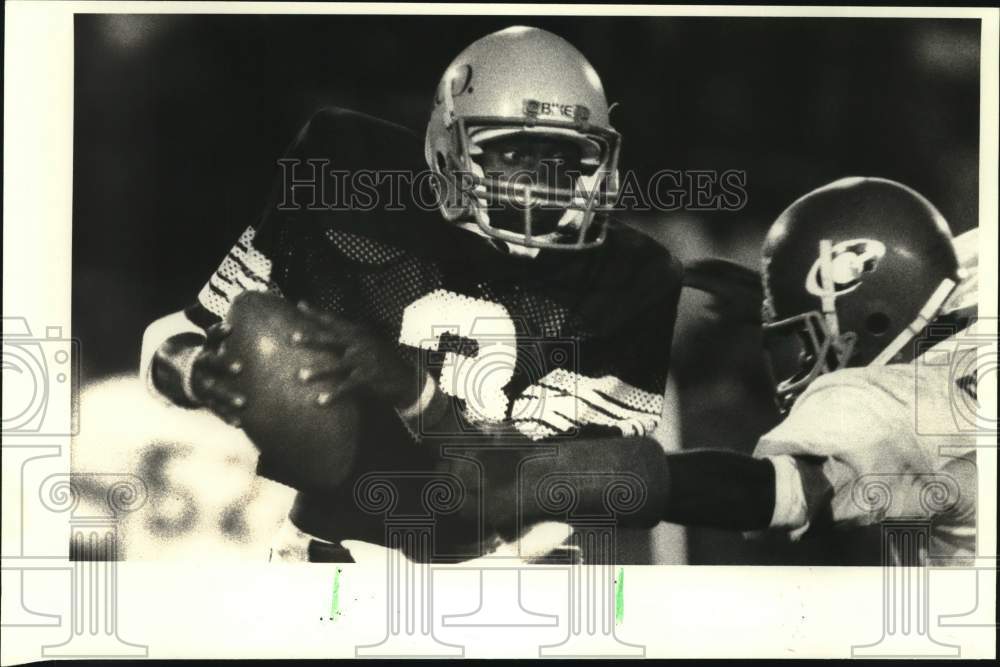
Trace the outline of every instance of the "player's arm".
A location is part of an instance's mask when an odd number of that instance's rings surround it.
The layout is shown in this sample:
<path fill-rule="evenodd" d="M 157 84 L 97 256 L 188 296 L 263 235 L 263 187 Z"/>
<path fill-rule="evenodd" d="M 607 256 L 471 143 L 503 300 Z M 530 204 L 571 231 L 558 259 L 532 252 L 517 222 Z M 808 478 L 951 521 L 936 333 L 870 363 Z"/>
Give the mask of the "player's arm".
<path fill-rule="evenodd" d="M 311 308 L 315 316 L 331 304 L 343 304 L 343 311 L 321 313 L 328 317 L 325 335 L 298 342 L 300 346 L 331 353 L 337 360 L 336 368 L 327 369 L 338 381 L 342 394 L 359 394 L 394 408 L 407 426 L 420 422 L 426 425 L 446 415 L 447 399 L 429 375 L 420 373 L 419 364 L 401 354 L 396 342 L 358 318 L 360 309 L 346 306 L 362 298 L 357 292 L 358 269 L 363 273 L 367 260 L 363 252 L 343 248 L 341 244 L 331 242 L 330 233 L 342 229 L 349 235 L 371 233 L 376 237 L 386 225 L 398 233 L 412 233 L 413 225 L 395 225 L 391 210 L 374 209 L 360 213 L 325 207 L 323 181 L 329 169 L 351 173 L 392 168 L 413 171 L 422 169 L 422 139 L 401 125 L 342 108 L 324 108 L 315 113 L 280 161 L 281 168 L 264 219 L 266 246 L 274 263 L 271 276 L 288 299 Z M 378 185 L 375 202 L 395 201 L 396 192 L 387 184 Z"/>
<path fill-rule="evenodd" d="M 899 418 L 899 408 L 890 396 L 857 373 L 838 373 L 817 380 L 782 423 L 761 438 L 752 456 L 731 451 L 697 450 L 666 454 L 653 448 L 647 438 L 613 439 L 606 441 L 566 441 L 551 460 L 527 463 L 522 478 L 522 515 L 525 522 L 554 518 L 530 500 L 540 485 L 546 469 L 557 471 L 588 470 L 617 470 L 640 475 L 647 489 L 658 489 L 658 494 L 648 494 L 653 504 L 641 512 L 620 518 L 624 525 L 640 525 L 655 518 L 673 523 L 745 531 L 768 529 L 797 536 L 822 525 L 858 526 L 877 520 L 880 515 L 858 501 L 859 486 L 874 480 L 889 485 L 892 502 L 887 515 L 922 515 L 919 490 L 936 470 L 913 441 L 903 435 L 908 425 Z M 595 490 L 583 491 L 580 502 L 599 508 L 602 501 Z"/>
<path fill-rule="evenodd" d="M 303 282 L 295 270 L 300 258 L 296 247 L 276 240 L 291 237 L 279 206 L 284 200 L 285 182 L 280 174 L 275 181 L 261 217 L 241 233 L 190 305 L 185 309 L 156 320 L 144 331 L 139 372 L 151 392 L 179 406 L 190 408 L 209 408 L 231 423 L 238 423 L 243 393 L 227 382 L 233 374 L 232 369 L 222 361 L 219 348 L 228 333 L 222 323 L 235 299 L 247 291 L 281 293 L 287 288 Z M 319 155 L 325 148 L 317 138 L 329 129 L 311 119 L 285 152 L 284 157 L 305 159 Z"/>
<path fill-rule="evenodd" d="M 266 254 L 256 247 L 254 242 L 257 231 L 252 225 L 244 231 L 227 253 L 217 269 L 206 282 L 194 302 L 188 308 L 155 321 L 144 331 L 139 372 L 151 391 L 182 407 L 206 407 L 228 421 L 234 421 L 233 402 L 239 400 L 222 381 L 232 370 L 218 360 L 218 349 L 228 332 L 222 322 L 235 298 L 247 291 L 280 293 L 280 289 L 271 279 L 272 263 Z"/>
<path fill-rule="evenodd" d="M 260 414 L 249 398 L 255 389 L 241 370 L 251 359 L 236 359 L 222 351 L 230 331 L 222 324 L 239 296 L 247 292 L 269 292 L 282 295 L 294 303 L 349 303 L 353 297 L 349 258 L 343 257 L 325 240 L 324 231 L 349 220 L 348 213 L 309 210 L 307 205 L 319 189 L 317 179 L 307 179 L 311 163 L 332 162 L 341 169 L 370 167 L 366 160 L 374 160 L 372 148 L 388 132 L 404 133 L 402 129 L 345 110 L 327 109 L 316 113 L 285 153 L 281 169 L 261 218 L 241 235 L 188 309 L 154 322 L 145 333 L 141 371 L 153 391 L 184 407 L 207 407 L 231 423 L 246 426 L 248 417 Z M 261 399 L 287 398 L 289 408 L 301 407 L 293 402 L 304 395 L 323 396 L 328 405 L 342 408 L 362 393 L 389 402 L 405 418 L 425 418 L 440 410 L 442 402 L 434 382 L 421 382 L 387 342 L 342 319 L 327 326 L 328 334 L 339 334 L 329 350 L 306 349 L 310 334 L 294 344 L 282 337 L 287 354 L 308 356 L 307 378 L 287 384 L 288 397 L 275 397 L 279 388 Z M 341 443 L 332 433 L 348 436 L 343 428 L 329 430 L 330 438 L 322 439 L 316 429 L 301 429 L 290 423 L 291 434 L 275 443 L 254 440 L 261 452 L 258 473 L 302 490 L 331 484 L 345 472 L 339 469 L 336 475 L 317 474 L 330 466 L 318 465 L 333 460 L 343 467 L 344 457 L 337 457 L 338 447 L 349 451 L 353 443 Z M 317 439 L 302 443 L 300 450 L 285 446 L 307 430 Z M 274 316 L 288 311 L 272 300 L 257 306 L 271 308 Z M 280 410 L 281 414 L 291 414 L 295 409 Z"/>
<path fill-rule="evenodd" d="M 662 520 L 687 525 L 746 531 L 768 530 L 797 538 L 810 530 L 835 526 L 850 527 L 867 525 L 886 516 L 930 516 L 934 508 L 924 500 L 925 490 L 936 484 L 953 484 L 964 491 L 948 491 L 960 499 L 972 485 L 960 477 L 975 466 L 955 464 L 947 475 L 940 474 L 935 463 L 906 432 L 912 427 L 901 413 L 898 401 L 859 372 L 829 375 L 817 381 L 776 428 L 760 438 L 753 456 L 727 450 L 695 450 L 664 455 Z M 877 487 L 877 501 L 886 503 L 876 511 L 868 505 L 870 492 Z M 616 459 L 619 452 L 609 448 L 605 453 L 594 452 L 595 458 L 606 454 Z M 957 511 L 952 506 L 942 502 L 939 514 Z"/>
<path fill-rule="evenodd" d="M 210 386 L 214 381 L 215 369 L 208 356 L 224 338 L 225 331 L 219 327 L 235 298 L 247 290 L 281 293 L 280 283 L 284 282 L 285 272 L 277 280 L 272 256 L 277 249 L 272 241 L 283 222 L 276 208 L 282 196 L 282 183 L 276 178 L 261 216 L 240 234 L 188 307 L 154 321 L 144 331 L 139 372 L 151 392 L 183 407 L 208 407 L 208 397 L 198 395 L 207 380 Z M 310 133 L 308 124 L 287 149 L 286 156 L 296 155 L 306 149 L 306 139 Z"/>
<path fill-rule="evenodd" d="M 789 533 L 793 539 L 820 526 L 859 527 L 888 518 L 904 516 L 931 518 L 933 504 L 924 503 L 922 490 L 935 481 L 940 481 L 936 449 L 930 455 L 913 433 L 912 412 L 886 387 L 871 378 L 867 369 L 847 369 L 820 377 L 796 401 L 789 415 L 773 429 L 761 437 L 753 455 L 770 460 L 776 471 L 776 506 L 772 529 Z"/>
<path fill-rule="evenodd" d="M 632 230 L 616 229 L 621 233 L 610 235 L 603 259 L 593 265 L 588 285 L 593 297 L 585 302 L 587 320 L 595 323 L 595 339 L 580 344 L 580 373 L 593 377 L 610 376 L 615 379 L 614 386 L 593 385 L 598 395 L 588 391 L 592 383 L 585 378 L 574 385 L 573 392 L 582 403 L 576 414 L 587 411 L 582 405 L 599 405 L 602 411 L 619 418 L 617 425 L 624 435 L 651 435 L 656 432 L 662 415 L 683 275 L 682 265 L 667 249 Z M 623 271 L 621 266 L 631 266 L 631 270 Z"/>
<path fill-rule="evenodd" d="M 477 466 L 465 459 L 444 464 L 468 482 L 467 486 L 504 533 L 516 533 L 516 529 L 547 520 L 561 521 L 568 518 L 547 510 L 537 498 L 551 490 L 553 481 L 561 477 L 570 483 L 578 503 L 574 513 L 605 515 L 608 489 L 617 473 L 620 482 L 640 488 L 645 499 L 632 511 L 617 514 L 622 526 L 649 528 L 661 521 L 745 531 L 767 528 L 774 522 L 779 473 L 772 461 L 727 450 L 705 450 L 666 454 L 648 430 L 645 437 L 586 437 L 538 443 L 549 455 L 518 457 L 518 439 L 498 440 L 493 444 L 504 444 L 514 453 L 503 455 L 487 447 L 476 450 Z M 619 352 L 613 366 L 642 386 L 660 391 L 670 363 L 669 346 L 675 323 L 681 280 L 680 266 L 668 254 L 660 252 L 645 263 L 654 274 L 638 281 L 658 288 L 638 290 L 643 296 L 611 319 L 625 322 L 631 345 Z M 742 297 L 744 283 L 752 290 L 760 281 L 751 270 L 720 262 L 697 274 L 716 279 L 711 293 L 720 293 L 722 286 Z M 663 315 L 650 323 L 649 312 Z"/>
<path fill-rule="evenodd" d="M 574 515 L 607 516 L 612 509 L 621 527 L 649 528 L 662 521 L 744 531 L 770 527 L 775 509 L 775 469 L 770 460 L 718 449 L 666 454 L 652 437 L 607 437 L 533 445 L 536 451 L 518 447 L 520 440 L 495 441 L 487 445 L 442 445 L 439 470 L 460 477 L 468 495 L 462 511 L 477 515 L 506 537 L 514 536 L 533 524 L 545 521 L 567 521 L 568 517 L 558 500 L 561 494 L 572 494 Z"/>
<path fill-rule="evenodd" d="M 295 302 L 300 300 L 329 302 L 343 300 L 350 290 L 349 281 L 337 278 L 342 259 L 326 250 L 321 231 L 350 214 L 309 211 L 309 206 L 322 190 L 322 164 L 348 170 L 368 165 L 364 162 L 375 139 L 389 131 L 400 133 L 402 129 L 354 112 L 340 109 L 322 109 L 311 118 L 286 150 L 261 217 L 241 234 L 188 308 L 153 322 L 144 333 L 140 373 L 152 390 L 180 406 L 191 407 L 205 406 L 206 399 L 197 395 L 208 380 L 210 394 L 216 371 L 225 371 L 212 364 L 207 350 L 220 342 L 222 333 L 212 329 L 225 317 L 234 299 L 246 290 L 281 293 Z M 398 399 L 405 409 L 417 402 L 412 379 Z M 398 365 L 386 364 L 389 380 L 402 373 Z M 324 266 L 325 273 L 315 273 L 315 266 Z M 218 397 L 224 405 L 226 396 Z"/>
<path fill-rule="evenodd" d="M 142 340 L 142 349 L 138 374 L 151 392 L 168 400 L 173 404 L 185 407 L 196 407 L 200 404 L 193 392 L 191 381 L 193 362 L 206 340 L 205 331 L 190 320 L 182 310 L 157 319 L 145 329 Z"/>

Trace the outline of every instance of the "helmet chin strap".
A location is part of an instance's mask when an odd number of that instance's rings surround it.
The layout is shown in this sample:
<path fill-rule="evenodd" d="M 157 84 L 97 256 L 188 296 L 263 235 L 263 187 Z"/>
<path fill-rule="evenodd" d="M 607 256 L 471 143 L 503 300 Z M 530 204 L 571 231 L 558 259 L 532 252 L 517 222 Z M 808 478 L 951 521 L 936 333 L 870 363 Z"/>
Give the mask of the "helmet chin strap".
<path fill-rule="evenodd" d="M 869 365 L 878 366 L 887 364 L 916 336 L 936 317 L 944 304 L 957 286 L 956 282 L 946 278 L 940 284 L 921 309 L 918 315 Z"/>
<path fill-rule="evenodd" d="M 535 258 L 540 252 L 539 248 L 528 247 L 506 242 L 492 237 L 485 233 L 476 222 L 461 222 L 458 226 L 463 229 L 476 234 L 484 239 L 498 251 L 514 256 L 528 258 Z"/>
<path fill-rule="evenodd" d="M 535 248 L 523 246 L 517 244 L 501 241 L 497 239 L 493 239 L 495 245 L 499 246 L 510 255 L 520 257 L 532 259 L 536 257 L 540 253 L 540 248 Z"/>
<path fill-rule="evenodd" d="M 820 271 L 820 278 L 822 295 L 821 300 L 821 309 L 829 332 L 834 338 L 839 335 L 839 323 L 835 306 L 836 294 L 833 281 L 833 259 L 832 242 L 828 239 L 821 239 L 819 246 L 819 252 L 821 264 Z"/>

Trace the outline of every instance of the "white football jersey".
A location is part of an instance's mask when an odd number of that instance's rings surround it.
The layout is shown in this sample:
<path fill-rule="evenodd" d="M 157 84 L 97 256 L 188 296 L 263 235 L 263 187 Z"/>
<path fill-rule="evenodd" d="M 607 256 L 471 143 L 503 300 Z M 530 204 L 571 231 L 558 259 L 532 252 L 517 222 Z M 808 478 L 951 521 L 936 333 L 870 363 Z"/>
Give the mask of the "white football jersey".
<path fill-rule="evenodd" d="M 927 350 L 911 363 L 844 369 L 818 377 L 799 397 L 785 420 L 759 440 L 754 456 L 771 458 L 776 468 L 776 504 L 772 528 L 788 530 L 794 538 L 806 532 L 822 511 L 840 527 L 872 525 L 889 520 L 908 521 L 929 526 L 929 543 L 920 549 L 919 558 L 952 562 L 975 556 L 976 492 L 975 435 L 967 418 L 975 403 L 975 377 L 967 372 L 977 364 L 962 360 L 958 355 L 976 354 L 976 347 L 958 345 L 956 335 Z M 821 470 L 822 476 L 805 472 L 810 461 L 813 471 Z"/>

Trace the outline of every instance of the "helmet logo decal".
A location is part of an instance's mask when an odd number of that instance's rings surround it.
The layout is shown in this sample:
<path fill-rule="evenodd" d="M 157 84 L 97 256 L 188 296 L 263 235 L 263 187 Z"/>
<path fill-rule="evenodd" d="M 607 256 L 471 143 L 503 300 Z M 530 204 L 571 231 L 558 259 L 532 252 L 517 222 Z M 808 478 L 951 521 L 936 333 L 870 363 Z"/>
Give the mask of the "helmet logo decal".
<path fill-rule="evenodd" d="M 864 274 L 874 271 L 886 252 L 884 244 L 879 241 L 870 239 L 853 239 L 833 244 L 829 263 L 831 276 L 821 276 L 824 257 L 817 257 L 806 278 L 806 290 L 819 298 L 827 295 L 822 286 L 828 279 L 835 295 L 841 295 L 852 291 L 858 287 Z"/>
<path fill-rule="evenodd" d="M 458 68 L 456 72 L 447 79 L 450 81 L 450 94 L 452 98 L 460 96 L 464 94 L 473 92 L 472 82 L 473 78 L 473 67 L 467 63 Z M 444 91 L 447 84 L 439 86 L 435 99 L 435 104 L 441 104 L 444 100 Z"/>
<path fill-rule="evenodd" d="M 561 116 L 577 122 L 587 122 L 590 116 L 590 111 L 585 105 L 569 104 L 562 104 L 550 102 L 543 102 L 532 99 L 525 99 L 523 102 L 523 111 L 524 115 L 530 118 L 537 118 L 540 116 Z"/>

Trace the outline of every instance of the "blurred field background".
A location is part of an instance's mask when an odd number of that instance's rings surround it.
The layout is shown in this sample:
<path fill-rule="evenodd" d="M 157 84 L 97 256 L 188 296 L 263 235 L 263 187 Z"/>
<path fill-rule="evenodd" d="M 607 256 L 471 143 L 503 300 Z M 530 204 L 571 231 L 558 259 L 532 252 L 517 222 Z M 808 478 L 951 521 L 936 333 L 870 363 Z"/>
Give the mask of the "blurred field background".
<path fill-rule="evenodd" d="M 242 436 L 202 413 L 179 410 L 148 396 L 135 376 L 142 330 L 151 320 L 189 304 L 240 232 L 254 219 L 263 203 L 281 152 L 314 110 L 325 105 L 351 107 L 422 130 L 435 82 L 450 59 L 475 38 L 520 22 L 552 30 L 576 44 L 601 74 L 610 100 L 621 102 L 612 119 L 624 137 L 622 166 L 647 176 L 660 169 L 739 169 L 747 172 L 748 202 L 741 211 L 641 213 L 627 220 L 662 242 L 684 261 L 715 255 L 753 267 L 764 229 L 789 202 L 812 188 L 844 175 L 877 175 L 907 182 L 936 203 L 958 234 L 977 225 L 978 160 L 979 22 L 969 20 L 646 18 L 566 18 L 109 15 L 76 16 L 73 237 L 73 336 L 80 341 L 82 358 L 81 433 L 74 443 L 73 467 L 82 472 L 136 471 L 149 485 L 149 503 L 123 524 L 125 558 L 266 558 L 269 536 L 287 511 L 291 490 L 253 477 L 253 448 Z M 700 316 L 704 304 L 693 295 L 684 299 L 675 340 L 673 376 L 680 396 L 680 431 L 685 448 L 708 445 L 747 449 L 776 420 L 756 356 L 755 331 Z M 692 563 L 849 562 L 833 541 L 795 550 L 710 531 L 688 531 L 687 558 Z"/>

